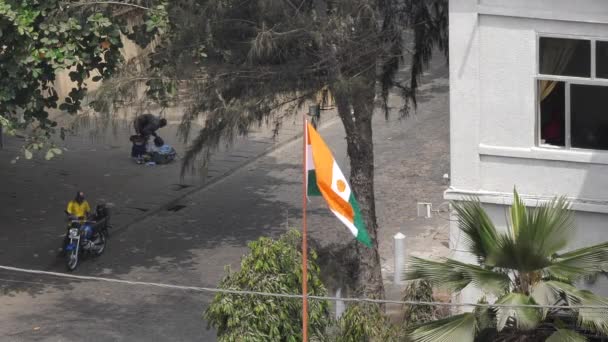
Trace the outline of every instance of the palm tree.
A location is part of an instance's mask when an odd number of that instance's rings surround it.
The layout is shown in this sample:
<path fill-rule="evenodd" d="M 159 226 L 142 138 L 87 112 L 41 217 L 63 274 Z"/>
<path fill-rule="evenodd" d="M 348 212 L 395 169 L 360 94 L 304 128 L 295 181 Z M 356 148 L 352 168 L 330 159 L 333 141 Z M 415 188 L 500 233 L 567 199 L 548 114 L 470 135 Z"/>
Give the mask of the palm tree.
<path fill-rule="evenodd" d="M 518 193 L 514 189 L 514 201 L 511 207 L 506 232 L 499 232 L 494 225 L 478 199 L 472 198 L 467 201 L 453 203 L 469 252 L 477 257 L 478 264 L 471 264 L 449 259 L 434 261 L 413 257 L 407 279 L 425 279 L 434 285 L 458 292 L 470 284 L 497 298 L 493 305 L 418 326 L 410 330 L 410 336 L 415 342 L 473 341 L 477 338 L 485 341 L 517 338 L 517 341 L 545 340 L 550 341 L 586 341 L 585 337 L 573 330 L 580 330 L 604 335 L 608 333 L 608 299 L 586 290 L 577 289 L 574 284 L 578 281 L 597 275 L 606 268 L 608 261 L 608 242 L 563 253 L 574 231 L 573 217 L 569 202 L 563 197 L 554 199 L 533 209 L 526 208 Z M 557 308 L 523 307 L 522 305 L 537 305 L 564 306 Z M 601 306 L 601 308 L 569 308 L 569 306 Z M 480 336 L 489 332 L 494 336 L 490 339 Z"/>

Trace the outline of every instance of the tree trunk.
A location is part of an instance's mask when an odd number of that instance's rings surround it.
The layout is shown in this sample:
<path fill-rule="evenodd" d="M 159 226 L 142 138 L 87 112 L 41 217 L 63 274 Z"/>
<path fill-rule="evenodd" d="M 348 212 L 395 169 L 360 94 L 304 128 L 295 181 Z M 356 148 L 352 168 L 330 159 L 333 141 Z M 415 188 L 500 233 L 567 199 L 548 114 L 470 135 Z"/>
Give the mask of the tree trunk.
<path fill-rule="evenodd" d="M 380 259 L 378 251 L 377 228 L 374 192 L 374 166 L 372 128 L 372 119 L 374 103 L 374 86 L 365 81 L 362 85 L 350 88 L 350 96 L 343 96 L 347 94 L 340 94 L 336 96 L 336 102 L 339 115 L 345 127 L 347 144 L 347 151 L 350 161 L 350 182 L 363 216 L 368 233 L 372 241 L 372 249 L 358 243 L 355 246 L 359 261 L 358 266 L 356 290 L 363 296 L 373 298 L 384 298 L 384 288 L 382 279 Z"/>

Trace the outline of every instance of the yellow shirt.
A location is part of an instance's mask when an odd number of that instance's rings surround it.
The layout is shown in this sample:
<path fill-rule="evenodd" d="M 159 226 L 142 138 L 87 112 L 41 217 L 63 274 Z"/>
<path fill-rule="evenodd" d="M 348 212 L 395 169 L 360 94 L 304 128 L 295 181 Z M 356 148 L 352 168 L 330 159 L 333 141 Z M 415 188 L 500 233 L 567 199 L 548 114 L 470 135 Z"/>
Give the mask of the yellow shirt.
<path fill-rule="evenodd" d="M 86 219 L 87 214 L 91 212 L 89 204 L 85 199 L 82 203 L 79 203 L 74 200 L 73 200 L 68 203 L 67 210 L 67 212 L 71 215 L 78 217 L 85 217 Z"/>

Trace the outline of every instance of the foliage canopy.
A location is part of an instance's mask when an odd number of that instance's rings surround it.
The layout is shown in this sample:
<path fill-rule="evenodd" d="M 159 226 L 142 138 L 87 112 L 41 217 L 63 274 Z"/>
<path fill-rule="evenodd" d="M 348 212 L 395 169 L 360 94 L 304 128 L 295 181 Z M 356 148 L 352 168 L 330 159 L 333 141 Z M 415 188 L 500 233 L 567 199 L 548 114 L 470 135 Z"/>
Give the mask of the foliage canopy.
<path fill-rule="evenodd" d="M 8 128 L 9 133 L 19 130 L 25 130 L 27 139 L 24 149 L 26 158 L 30 158 L 33 151 L 43 148 L 58 127 L 63 138 L 65 132 L 50 116 L 50 111 L 57 109 L 73 114 L 81 108 L 88 90 L 87 82 L 97 82 L 112 77 L 123 63 L 120 48 L 122 47 L 121 32 L 143 43 L 147 43 L 146 37 L 154 36 L 166 23 L 164 2 L 160 2 L 155 8 L 133 7 L 145 13 L 143 25 L 128 27 L 124 18 L 117 14 L 117 9 L 131 6 L 127 3 L 111 2 L 113 4 L 59 0 L 0 0 L 0 125 Z M 61 99 L 56 86 L 57 76 L 63 71 L 68 71 L 73 89 Z M 59 153 L 60 150 L 52 146 L 47 152 L 47 158 Z"/>
<path fill-rule="evenodd" d="M 217 334 L 220 341 L 301 341 L 302 328 L 301 326 L 302 300 L 297 298 L 290 299 L 248 295 L 217 294 L 205 314 L 209 326 L 217 329 Z M 250 252 L 242 258 L 240 270 L 234 272 L 227 268 L 227 273 L 218 286 L 223 289 L 253 291 L 288 294 L 301 293 L 302 284 L 301 235 L 293 229 L 276 240 L 262 238 L 249 243 Z M 330 322 L 329 305 L 327 301 L 309 300 L 309 311 L 310 337 L 322 339 Z M 309 295 L 326 296 L 327 292 L 320 278 L 320 270 L 316 262 L 316 254 L 312 249 L 309 254 L 308 267 L 308 283 Z"/>

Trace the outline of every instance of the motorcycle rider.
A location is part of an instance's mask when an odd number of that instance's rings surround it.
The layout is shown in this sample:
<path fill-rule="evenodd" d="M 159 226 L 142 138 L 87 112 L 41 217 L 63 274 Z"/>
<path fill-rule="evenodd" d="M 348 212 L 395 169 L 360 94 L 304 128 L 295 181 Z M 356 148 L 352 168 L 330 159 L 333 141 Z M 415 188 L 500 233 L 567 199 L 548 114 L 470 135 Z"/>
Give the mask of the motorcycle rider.
<path fill-rule="evenodd" d="M 68 203 L 66 211 L 70 216 L 78 219 L 84 221 L 89 215 L 91 211 L 90 206 L 88 202 L 85 198 L 84 192 L 80 191 L 76 194 L 75 198 Z"/>
<path fill-rule="evenodd" d="M 68 202 L 66 212 L 69 216 L 70 219 L 78 219 L 82 223 L 86 220 L 89 215 L 91 211 L 88 201 L 86 201 L 84 192 L 78 191 L 74 199 Z M 60 254 L 61 255 L 65 253 L 65 248 L 69 242 L 68 232 L 66 232 L 63 242 Z M 68 225 L 68 229 L 71 227 Z"/>

